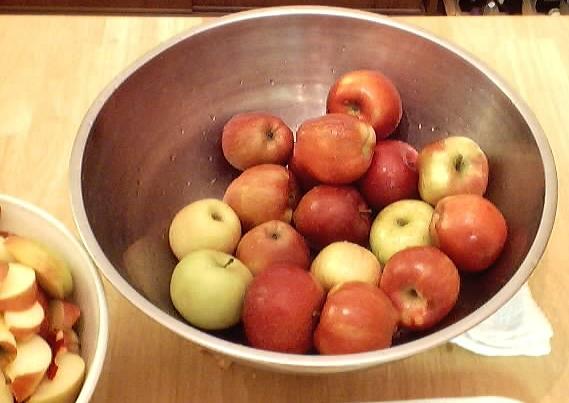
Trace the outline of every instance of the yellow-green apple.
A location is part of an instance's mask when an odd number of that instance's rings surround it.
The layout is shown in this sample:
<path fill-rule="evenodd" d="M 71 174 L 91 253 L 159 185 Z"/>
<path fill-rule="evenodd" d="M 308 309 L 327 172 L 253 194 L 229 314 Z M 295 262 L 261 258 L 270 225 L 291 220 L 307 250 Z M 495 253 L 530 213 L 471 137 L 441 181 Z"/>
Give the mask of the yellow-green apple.
<path fill-rule="evenodd" d="M 294 150 L 296 166 L 307 173 L 321 183 L 336 185 L 348 184 L 357 180 L 365 173 L 370 166 L 376 142 L 374 130 L 370 125 L 352 116 L 343 114 L 330 114 L 304 121 L 298 129 Z"/>
<path fill-rule="evenodd" d="M 289 223 L 294 209 L 298 203 L 299 189 L 293 174 L 283 166 L 272 164 L 263 164 L 248 169 L 230 183 L 224 195 L 224 201 L 232 207 L 240 219 L 245 232 L 255 226 L 271 220 L 279 220 Z"/>
<path fill-rule="evenodd" d="M 400 95 L 396 87 L 390 79 L 377 70 L 356 70 L 343 74 L 330 88 L 327 98 L 327 112 L 332 113 L 344 113 L 352 115 L 371 124 L 376 133 L 378 140 L 386 138 L 397 128 L 402 116 L 402 103 Z"/>
<path fill-rule="evenodd" d="M 487 157 L 483 151 L 475 141 L 469 138 L 460 136 L 451 136 L 431 143 L 420 150 L 418 158 L 419 180 L 418 188 L 421 198 L 434 206 L 442 197 L 458 194 L 469 194 L 484 195 L 488 183 L 489 169 Z"/>
<path fill-rule="evenodd" d="M 228 328 L 239 322 L 246 289 L 252 279 L 252 274 L 244 264 L 234 257 L 223 252 L 211 250 L 190 251 L 176 266 L 171 278 L 170 291 L 172 301 L 176 309 L 188 322 L 202 329 L 213 330 Z"/>
<path fill-rule="evenodd" d="M 15 261 L 14 257 L 11 254 L 6 248 L 4 244 L 6 237 L 0 235 L 0 262 L 11 262 Z"/>
<path fill-rule="evenodd" d="M 71 302 L 54 299 L 50 301 L 47 313 L 49 326 L 52 331 L 70 329 L 73 327 L 79 318 L 81 312 L 79 306 Z"/>
<path fill-rule="evenodd" d="M 430 225 L 430 231 L 433 244 L 447 254 L 460 270 L 471 272 L 478 272 L 489 268 L 501 254 L 507 238 L 508 232 L 507 223 L 501 211 L 490 201 L 481 196 L 469 194 L 447 196 L 437 203 Z"/>
<path fill-rule="evenodd" d="M 398 315 L 396 310 L 389 299 L 381 289 L 374 285 L 362 282 L 348 282 L 339 285 L 330 290 L 320 316 L 320 320 L 314 335 L 316 349 L 322 354 L 346 354 L 364 352 L 386 348 L 391 346 L 393 336 L 396 330 L 398 321 Z"/>
<path fill-rule="evenodd" d="M 40 303 L 36 301 L 31 307 L 20 311 L 8 311 L 4 312 L 4 321 L 6 326 L 13 335 L 19 341 L 39 332 L 42 323 L 45 317 L 45 313 L 43 308 Z"/>
<path fill-rule="evenodd" d="M 217 199 L 208 198 L 192 202 L 177 212 L 172 221 L 169 230 L 169 240 L 171 248 L 177 258 L 181 259 L 191 251 L 203 249 L 211 249 L 230 254 L 234 252 L 241 236 L 241 224 L 239 218 L 233 209 L 226 203 Z"/>
<path fill-rule="evenodd" d="M 367 202 L 373 209 L 380 210 L 386 206 L 396 201 L 406 199 L 413 199 L 418 197 L 418 182 L 417 159 L 418 153 L 412 146 L 404 142 L 397 140 L 384 140 L 376 144 L 371 166 L 359 181 L 358 187 Z"/>
<path fill-rule="evenodd" d="M 14 360 L 16 356 L 17 350 L 15 336 L 11 333 L 0 316 L 0 367 L 5 367 L 5 365 Z"/>
<path fill-rule="evenodd" d="M 308 270 L 310 263 L 310 250 L 304 238 L 290 225 L 284 222 L 277 220 L 273 220 L 259 225 L 247 232 L 242 238 L 238 245 L 236 252 L 236 257 L 247 266 L 254 276 L 275 263 L 289 263 Z"/>
<path fill-rule="evenodd" d="M 74 403 L 81 389 L 85 374 L 85 363 L 80 355 L 68 352 L 58 354 L 55 360 L 58 369 L 53 379 L 44 378 L 41 382 L 37 389 L 27 402 L 30 403 Z"/>
<path fill-rule="evenodd" d="M 34 335 L 23 341 L 17 343 L 17 354 L 15 360 L 8 364 L 5 368 L 5 373 L 7 377 L 11 382 L 11 390 L 17 402 L 22 402 L 32 395 L 40 383 L 47 369 L 51 362 L 52 354 L 50 346 L 44 339 L 37 335 Z"/>
<path fill-rule="evenodd" d="M 314 249 L 320 249 L 333 242 L 340 241 L 348 241 L 363 245 L 367 244 L 371 223 L 371 211 L 363 198 L 355 188 L 350 186 L 337 186 L 321 185 L 315 187 L 304 195 L 300 201 L 293 215 L 293 221 L 296 228 Z"/>
<path fill-rule="evenodd" d="M 246 293 L 243 311 L 243 323 L 246 336 L 251 346 L 262 349 L 274 351 L 300 354 L 308 352 L 313 344 L 313 331 L 325 296 L 322 288 L 310 273 L 302 268 L 292 264 L 278 264 L 268 268 L 255 277 Z"/>
<path fill-rule="evenodd" d="M 263 112 L 248 112 L 235 115 L 224 125 L 221 140 L 223 154 L 228 162 L 234 167 L 242 171 L 255 165 L 268 164 L 286 165 L 292 153 L 294 140 L 292 131 L 279 117 Z"/>
<path fill-rule="evenodd" d="M 429 232 L 429 227 L 433 213 L 433 207 L 427 203 L 419 200 L 400 200 L 389 205 L 382 210 L 376 217 L 371 227 L 370 236 L 370 245 L 372 251 L 383 265 L 386 263 L 392 255 L 401 250 L 415 246 L 424 246 L 431 245 L 431 240 Z"/>
<path fill-rule="evenodd" d="M 402 250 L 391 257 L 385 266 L 380 283 L 380 287 L 388 296 L 399 313 L 401 326 L 413 330 L 426 330 L 440 322 L 451 310 L 457 302 L 460 286 L 460 277 L 456 267 L 449 257 L 433 246 L 420 246 Z"/>
<path fill-rule="evenodd" d="M 62 299 L 71 294 L 73 287 L 73 283 L 71 273 L 65 261 L 59 256 L 45 246 L 36 241 L 23 237 L 14 235 L 8 237 L 5 242 L 5 246 L 18 262 L 30 267 L 36 271 L 38 283 L 52 298 L 58 298 Z"/>
<path fill-rule="evenodd" d="M 381 264 L 372 252 L 362 246 L 349 242 L 343 241 L 332 243 L 321 250 L 313 261 L 310 270 L 315 277 L 326 291 L 341 283 L 353 281 L 362 281 L 377 286 L 381 275 Z"/>
<path fill-rule="evenodd" d="M 0 403 L 13 403 L 13 397 L 8 384 L 7 383 L 3 373 L 0 370 Z"/>
<path fill-rule="evenodd" d="M 17 263 L 9 263 L 9 267 L 8 272 L 4 280 L 0 285 L 0 311 L 14 310 L 13 311 L 26 309 L 33 305 L 37 299 L 36 273 L 33 269 L 25 265 Z"/>

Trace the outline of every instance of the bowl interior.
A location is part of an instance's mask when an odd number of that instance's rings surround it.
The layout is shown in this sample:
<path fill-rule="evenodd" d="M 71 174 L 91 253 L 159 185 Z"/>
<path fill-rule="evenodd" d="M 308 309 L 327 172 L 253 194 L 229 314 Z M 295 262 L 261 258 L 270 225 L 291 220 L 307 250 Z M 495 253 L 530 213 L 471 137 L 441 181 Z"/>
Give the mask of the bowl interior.
<path fill-rule="evenodd" d="M 344 72 L 356 69 L 379 69 L 392 78 L 402 95 L 405 114 L 395 137 L 409 142 L 418 148 L 435 139 L 451 135 L 465 135 L 477 141 L 488 155 L 491 175 L 487 196 L 502 210 L 509 224 L 509 237 L 503 254 L 493 268 L 482 274 L 463 277 L 460 301 L 450 315 L 432 333 L 467 316 L 495 295 L 512 277 L 526 256 L 538 229 L 544 207 L 545 175 L 539 149 L 526 121 L 507 95 L 486 74 L 454 52 L 414 32 L 377 20 L 322 13 L 275 13 L 221 23 L 213 28 L 199 31 L 160 52 L 123 79 L 95 115 L 81 157 L 80 166 L 71 167 L 81 171 L 82 206 L 96 242 L 112 265 L 114 269 L 145 298 L 174 318 L 180 319 L 170 301 L 168 290 L 170 275 L 176 262 L 168 248 L 167 233 L 169 223 L 176 211 L 191 201 L 206 197 L 222 197 L 225 187 L 238 173 L 226 163 L 220 150 L 220 135 L 223 125 L 233 114 L 244 111 L 263 110 L 279 115 L 295 130 L 304 119 L 324 114 L 327 91 L 334 80 Z M 218 334 L 230 341 L 242 342 L 239 328 Z M 401 334 L 396 341 L 401 344 L 424 335 Z"/>
<path fill-rule="evenodd" d="M 107 332 L 107 310 L 104 292 L 95 267 L 80 243 L 62 224 L 45 212 L 38 208 L 9 196 L 0 195 L 0 204 L 2 211 L 0 222 L 0 230 L 17 234 L 38 241 L 42 243 L 57 253 L 67 262 L 72 273 L 74 290 L 70 299 L 79 305 L 81 312 L 81 317 L 78 323 L 78 333 L 81 344 L 81 354 L 86 363 L 87 375 L 81 392 L 77 400 L 79 402 L 88 402 L 93 392 L 99 377 L 106 352 Z"/>

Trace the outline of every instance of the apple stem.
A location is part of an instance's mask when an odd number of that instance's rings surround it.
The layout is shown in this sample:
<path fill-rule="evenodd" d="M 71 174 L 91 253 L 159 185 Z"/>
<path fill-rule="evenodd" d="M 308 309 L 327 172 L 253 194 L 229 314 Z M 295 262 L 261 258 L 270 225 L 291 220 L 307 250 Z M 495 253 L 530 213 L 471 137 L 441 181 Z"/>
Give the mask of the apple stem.
<path fill-rule="evenodd" d="M 223 267 L 226 268 L 231 264 L 234 262 L 234 258 L 230 258 L 228 261 Z"/>

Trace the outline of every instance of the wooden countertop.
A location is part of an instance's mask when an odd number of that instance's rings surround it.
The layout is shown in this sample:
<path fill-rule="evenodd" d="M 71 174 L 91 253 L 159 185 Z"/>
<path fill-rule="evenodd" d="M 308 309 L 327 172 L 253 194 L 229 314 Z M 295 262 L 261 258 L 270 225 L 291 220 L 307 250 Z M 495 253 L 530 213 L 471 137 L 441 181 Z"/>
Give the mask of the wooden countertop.
<path fill-rule="evenodd" d="M 569 205 L 569 74 L 569 17 L 413 17 L 400 20 L 423 28 L 468 50 L 492 67 L 521 94 L 536 114 L 553 148 L 559 173 L 559 209 L 553 233 L 545 254 L 530 282 L 534 295 L 552 323 L 555 332 L 550 356 L 536 358 L 482 358 L 450 344 L 395 363 L 353 373 L 318 376 L 297 376 L 265 372 L 236 364 L 228 366 L 149 319 L 106 284 L 111 320 L 108 356 L 93 402 L 181 402 L 196 401 L 313 402 L 383 400 L 448 396 L 501 395 L 520 399 L 527 402 L 559 402 L 569 400 L 569 310 L 566 303 L 569 274 L 567 259 Z M 76 131 L 89 105 L 107 83 L 138 56 L 177 33 L 203 22 L 200 18 L 16 16 L 0 15 L 0 191 L 28 200 L 47 210 L 75 230 L 68 194 L 68 160 Z"/>

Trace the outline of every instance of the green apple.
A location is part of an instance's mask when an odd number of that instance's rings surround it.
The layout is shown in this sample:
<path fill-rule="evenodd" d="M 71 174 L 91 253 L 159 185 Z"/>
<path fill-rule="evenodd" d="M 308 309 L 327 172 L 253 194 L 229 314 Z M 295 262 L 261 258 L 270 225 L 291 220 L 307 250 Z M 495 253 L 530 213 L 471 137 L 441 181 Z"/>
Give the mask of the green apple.
<path fill-rule="evenodd" d="M 377 286 L 381 275 L 381 267 L 380 263 L 374 254 L 367 249 L 354 243 L 343 241 L 332 243 L 320 251 L 312 263 L 310 270 L 317 280 L 326 291 L 341 283 L 352 281 L 359 281 L 368 283 Z"/>
<path fill-rule="evenodd" d="M 171 277 L 170 290 L 171 299 L 176 309 L 189 323 L 200 328 L 208 330 L 217 330 L 231 327 L 239 322 L 245 293 L 248 286 L 253 277 L 248 268 L 241 261 L 230 255 L 219 251 L 207 250 L 191 251 L 177 264 Z"/>
<path fill-rule="evenodd" d="M 229 254 L 233 253 L 241 237 L 241 223 L 235 211 L 223 201 L 215 199 L 202 199 L 189 204 L 180 210 L 173 219 L 169 229 L 169 241 L 173 253 L 180 259 L 193 250 L 209 249 L 218 250 Z"/>
<path fill-rule="evenodd" d="M 433 207 L 424 201 L 416 200 L 400 200 L 389 205 L 379 212 L 372 225 L 370 233 L 370 245 L 372 251 L 382 264 L 386 263 L 392 255 L 401 250 L 415 246 L 426 246 L 431 245 L 431 240 L 429 232 L 429 226 L 434 211 Z"/>

